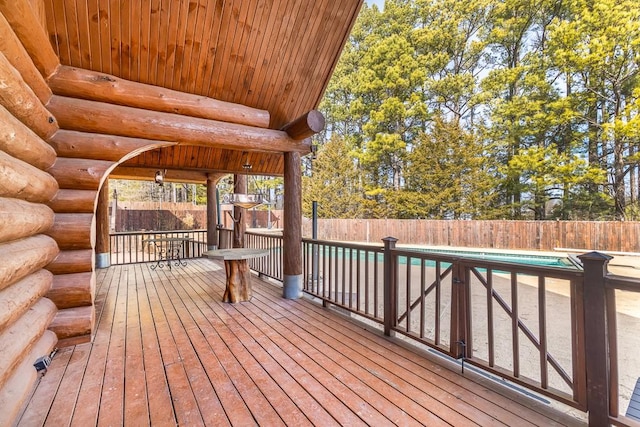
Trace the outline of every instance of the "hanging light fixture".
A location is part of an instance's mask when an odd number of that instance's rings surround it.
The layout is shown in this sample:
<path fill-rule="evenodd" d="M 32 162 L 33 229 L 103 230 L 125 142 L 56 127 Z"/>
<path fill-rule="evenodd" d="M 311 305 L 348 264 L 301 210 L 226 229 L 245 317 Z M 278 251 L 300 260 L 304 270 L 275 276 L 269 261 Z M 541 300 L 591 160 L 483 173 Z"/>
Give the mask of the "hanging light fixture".
<path fill-rule="evenodd" d="M 242 208 L 249 209 L 260 205 L 266 202 L 265 197 L 259 189 L 256 193 L 233 193 L 228 195 L 228 200 L 225 196 L 226 201 L 234 205 Z M 249 185 L 250 172 L 253 166 L 248 161 L 248 153 L 243 153 L 245 159 L 242 166 L 243 170 L 243 174 L 247 176 L 247 188 Z M 257 187 L 257 182 L 254 178 L 254 187 Z"/>
<path fill-rule="evenodd" d="M 155 184 L 156 182 L 159 186 L 163 186 L 164 182 L 164 178 L 166 173 L 166 169 L 164 172 L 160 170 L 157 170 L 155 174 Z"/>

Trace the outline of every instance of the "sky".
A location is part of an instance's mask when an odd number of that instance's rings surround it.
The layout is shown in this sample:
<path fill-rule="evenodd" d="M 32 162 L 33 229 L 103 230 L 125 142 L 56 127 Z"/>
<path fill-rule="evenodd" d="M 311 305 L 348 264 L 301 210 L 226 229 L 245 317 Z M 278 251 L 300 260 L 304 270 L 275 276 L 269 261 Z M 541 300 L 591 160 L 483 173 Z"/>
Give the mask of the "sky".
<path fill-rule="evenodd" d="M 382 10 L 384 5 L 384 0 L 365 0 L 365 4 L 366 3 L 369 5 L 377 4 L 379 10 Z"/>

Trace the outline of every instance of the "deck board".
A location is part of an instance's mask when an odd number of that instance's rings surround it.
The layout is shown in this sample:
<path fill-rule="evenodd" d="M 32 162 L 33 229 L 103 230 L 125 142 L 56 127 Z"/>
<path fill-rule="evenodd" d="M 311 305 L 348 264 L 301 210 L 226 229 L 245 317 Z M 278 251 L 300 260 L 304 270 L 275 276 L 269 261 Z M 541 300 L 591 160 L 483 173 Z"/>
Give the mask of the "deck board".
<path fill-rule="evenodd" d="M 224 269 L 216 260 L 189 260 L 186 267 L 150 270 L 148 264 L 114 266 L 97 273 L 96 313 L 97 325 L 93 342 L 60 350 L 40 383 L 18 425 L 49 425 L 298 425 L 509 425 L 581 425 L 575 420 L 538 402 L 501 389 L 474 374 L 460 375 L 435 357 L 409 348 L 308 299 L 286 300 L 281 297 L 281 288 L 254 277 L 254 297 L 250 302 L 235 304 L 221 303 L 224 287 Z"/>

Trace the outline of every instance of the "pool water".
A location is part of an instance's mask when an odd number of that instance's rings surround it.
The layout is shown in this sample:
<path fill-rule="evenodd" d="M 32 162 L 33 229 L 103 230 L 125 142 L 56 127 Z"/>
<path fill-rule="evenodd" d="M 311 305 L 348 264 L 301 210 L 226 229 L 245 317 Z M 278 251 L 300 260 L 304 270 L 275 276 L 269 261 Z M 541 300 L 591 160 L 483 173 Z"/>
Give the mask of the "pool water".
<path fill-rule="evenodd" d="M 575 268 L 575 266 L 567 257 L 558 257 L 541 255 L 525 254 L 519 254 L 492 252 L 470 251 L 423 248 L 411 248 L 411 250 L 457 256 L 468 258 L 516 263 L 528 265 L 544 266 L 570 268 Z"/>

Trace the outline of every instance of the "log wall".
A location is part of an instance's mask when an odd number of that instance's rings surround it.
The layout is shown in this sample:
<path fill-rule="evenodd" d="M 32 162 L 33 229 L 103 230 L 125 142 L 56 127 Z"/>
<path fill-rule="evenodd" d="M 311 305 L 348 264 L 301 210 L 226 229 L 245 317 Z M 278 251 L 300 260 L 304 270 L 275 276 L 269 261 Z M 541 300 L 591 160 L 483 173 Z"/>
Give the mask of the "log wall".
<path fill-rule="evenodd" d="M 47 203 L 57 195 L 58 183 L 47 171 L 55 162 L 56 154 L 46 140 L 57 131 L 57 123 L 45 106 L 52 94 L 41 71 L 50 71 L 56 67 L 52 49 L 47 49 L 48 39 L 30 1 L 16 0 L 9 2 L 0 2 L 0 255 L 0 382 L 0 425 L 11 425 L 31 392 L 38 377 L 33 364 L 38 357 L 49 354 L 58 341 L 56 335 L 49 330 L 59 310 L 47 295 L 52 287 L 54 275 L 44 268 L 60 254 L 57 242 L 47 235 L 56 221 L 54 212 Z M 47 43 L 32 43 L 26 48 L 23 41 L 28 34 Z M 37 44 L 38 60 L 34 62 L 29 53 Z"/>

